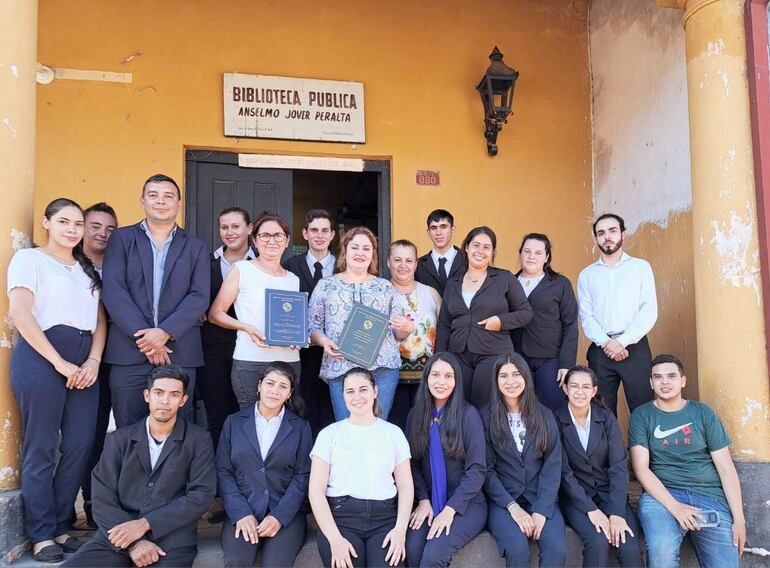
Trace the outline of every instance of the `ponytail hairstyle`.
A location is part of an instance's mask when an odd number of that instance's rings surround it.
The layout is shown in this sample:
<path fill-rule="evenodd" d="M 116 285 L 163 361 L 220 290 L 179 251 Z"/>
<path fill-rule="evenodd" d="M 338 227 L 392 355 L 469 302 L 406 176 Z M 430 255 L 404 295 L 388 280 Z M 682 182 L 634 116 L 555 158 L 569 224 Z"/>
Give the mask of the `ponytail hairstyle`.
<path fill-rule="evenodd" d="M 101 278 L 98 273 L 93 263 L 85 254 L 82 239 L 72 249 L 73 256 L 84 272 L 91 280 L 91 290 L 94 292 L 101 290 L 102 284 Z M 57 198 L 50 202 L 45 209 L 44 214 L 45 218 L 49 220 L 62 209 L 66 207 L 73 207 L 79 210 L 85 219 L 84 211 L 80 205 L 74 201 L 67 198 Z"/>
<path fill-rule="evenodd" d="M 598 378 L 595 372 L 589 367 L 582 365 L 576 365 L 569 369 L 565 375 L 564 384 L 569 386 L 570 378 L 574 375 L 580 373 L 588 375 L 591 379 L 592 385 L 595 387 L 599 387 Z M 591 405 L 597 408 L 605 410 L 609 410 L 598 390 L 591 400 Z"/>
<path fill-rule="evenodd" d="M 500 453 L 510 451 L 513 441 L 508 419 L 508 408 L 501 390 L 498 385 L 498 376 L 501 368 L 508 364 L 514 365 L 524 380 L 525 386 L 519 399 L 519 408 L 526 430 L 526 438 L 532 441 L 537 449 L 543 453 L 547 451 L 549 443 L 549 434 L 546 408 L 538 402 L 530 369 L 523 357 L 519 353 L 513 352 L 499 356 L 495 361 L 491 383 L 491 393 L 489 407 L 489 422 L 490 436 L 493 447 Z"/>
<path fill-rule="evenodd" d="M 453 459 L 460 460 L 464 459 L 465 451 L 463 440 L 463 421 L 466 402 L 464 396 L 462 374 L 460 363 L 456 355 L 446 352 L 440 352 L 433 355 L 424 366 L 423 375 L 416 394 L 414 404 L 409 416 L 409 422 L 407 427 L 408 439 L 413 458 L 425 458 L 428 453 L 430 431 L 433 420 L 434 400 L 429 388 L 428 381 L 433 366 L 437 361 L 442 361 L 450 365 L 454 373 L 455 385 L 451 394 L 444 407 L 444 411 L 439 428 L 442 446 L 446 454 Z"/>
<path fill-rule="evenodd" d="M 275 373 L 288 379 L 291 387 L 291 394 L 284 404 L 288 408 L 293 412 L 299 416 L 304 416 L 305 412 L 305 403 L 301 396 L 297 379 L 293 369 L 289 364 L 285 362 L 278 361 L 269 364 L 265 367 L 258 381 L 258 385 L 263 381 L 268 374 Z M 259 400 L 259 393 L 256 398 Z"/>
<path fill-rule="evenodd" d="M 345 383 L 348 378 L 354 375 L 361 376 L 368 380 L 373 388 L 376 388 L 376 384 L 372 373 L 368 370 L 362 367 L 353 367 L 342 376 L 342 384 L 343 392 L 344 394 Z M 372 412 L 375 417 L 379 417 L 381 414 L 381 409 L 376 396 L 373 403 Z"/>

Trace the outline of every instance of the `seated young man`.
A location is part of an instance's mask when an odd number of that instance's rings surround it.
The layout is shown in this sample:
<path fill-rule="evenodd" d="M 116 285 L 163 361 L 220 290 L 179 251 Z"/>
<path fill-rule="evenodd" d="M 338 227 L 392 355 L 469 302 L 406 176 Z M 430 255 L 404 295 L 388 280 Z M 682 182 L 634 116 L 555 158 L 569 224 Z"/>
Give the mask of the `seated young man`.
<path fill-rule="evenodd" d="M 187 401 L 188 378 L 183 369 L 174 364 L 154 368 L 148 378 L 144 396 L 149 406 L 149 416 L 108 436 L 103 453 L 92 474 L 92 500 L 93 512 L 99 531 L 63 566 L 191 566 L 197 553 L 197 521 L 207 510 L 216 493 L 216 476 L 211 438 L 206 431 L 178 417 L 179 410 Z"/>
<path fill-rule="evenodd" d="M 652 568 L 678 566 L 681 542 L 686 534 L 690 534 L 702 567 L 737 567 L 746 541 L 746 530 L 739 479 L 728 448 L 730 441 L 724 427 L 712 409 L 702 402 L 683 399 L 682 390 L 687 381 L 681 361 L 676 356 L 663 354 L 653 358 L 650 383 L 654 392 L 654 400 L 639 407 L 632 413 L 629 426 L 629 440 L 633 471 L 645 490 L 639 501 L 638 514 L 645 535 L 648 567 Z M 717 511 L 719 516 L 718 526 L 704 527 L 706 511 Z"/>

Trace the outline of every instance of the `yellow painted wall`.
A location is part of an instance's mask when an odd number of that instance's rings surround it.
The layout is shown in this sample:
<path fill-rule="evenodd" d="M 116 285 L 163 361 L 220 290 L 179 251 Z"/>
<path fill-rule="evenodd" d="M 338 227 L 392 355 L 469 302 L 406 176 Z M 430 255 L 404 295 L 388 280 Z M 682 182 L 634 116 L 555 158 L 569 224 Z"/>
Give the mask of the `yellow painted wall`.
<path fill-rule="evenodd" d="M 183 182 L 185 146 L 249 151 L 392 158 L 393 236 L 414 239 L 422 250 L 428 247 L 423 221 L 430 210 L 440 206 L 456 212 L 459 234 L 482 222 L 495 228 L 500 236 L 499 265 L 512 267 L 520 235 L 531 230 L 545 231 L 554 237 L 558 268 L 574 279 L 580 267 L 590 260 L 591 177 L 586 0 L 437 0 L 414 2 L 340 1 L 169 0 L 164 1 L 40 0 L 39 60 L 49 66 L 134 73 L 132 85 L 60 80 L 38 89 L 36 213 L 54 196 L 67 195 L 85 204 L 104 199 L 115 205 L 122 223 L 137 221 L 140 184 L 147 176 L 160 170 Z M 224 138 L 222 114 L 222 73 L 227 71 L 361 81 L 365 84 L 367 143 L 354 148 L 345 144 Z M 487 55 L 497 43 L 507 63 L 521 72 L 514 103 L 515 113 L 499 137 L 499 155 L 492 159 L 486 154 L 480 101 L 475 86 L 488 64 Z M 417 188 L 414 179 L 416 169 L 438 169 L 441 173 L 440 189 Z"/>

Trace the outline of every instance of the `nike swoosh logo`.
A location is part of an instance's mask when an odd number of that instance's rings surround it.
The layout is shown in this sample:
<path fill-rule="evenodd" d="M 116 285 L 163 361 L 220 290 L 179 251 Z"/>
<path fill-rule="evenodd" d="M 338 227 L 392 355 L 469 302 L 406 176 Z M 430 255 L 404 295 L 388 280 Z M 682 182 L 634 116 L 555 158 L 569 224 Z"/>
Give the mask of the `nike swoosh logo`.
<path fill-rule="evenodd" d="M 654 437 L 657 439 L 663 439 L 691 425 L 692 423 L 691 421 L 690 423 L 684 424 L 674 428 L 666 430 L 661 430 L 659 425 L 657 425 L 654 431 Z"/>

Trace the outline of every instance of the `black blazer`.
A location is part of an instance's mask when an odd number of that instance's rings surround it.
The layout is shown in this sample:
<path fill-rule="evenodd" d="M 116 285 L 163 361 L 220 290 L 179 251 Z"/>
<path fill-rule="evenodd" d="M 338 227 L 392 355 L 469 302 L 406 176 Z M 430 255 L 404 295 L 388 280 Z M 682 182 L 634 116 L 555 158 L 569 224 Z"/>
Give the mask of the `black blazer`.
<path fill-rule="evenodd" d="M 142 364 L 148 361 L 135 344 L 134 333 L 140 329 L 156 327 L 153 321 L 153 253 L 149 239 L 139 224 L 116 229 L 110 237 L 105 253 L 103 268 L 103 302 L 111 318 L 107 343 L 104 354 L 104 361 L 111 364 L 126 365 Z M 172 363 L 186 367 L 202 366 L 204 362 L 200 337 L 201 317 L 208 309 L 210 292 L 210 266 L 207 248 L 203 241 L 187 234 L 182 228 L 177 228 L 166 257 L 158 310 L 158 326 L 171 335 L 168 346 L 173 352 L 170 356 Z"/>
<path fill-rule="evenodd" d="M 256 431 L 255 407 L 252 405 L 228 417 L 224 424 L 216 455 L 217 474 L 220 494 L 230 521 L 234 524 L 247 515 L 253 515 L 260 521 L 269 514 L 273 516 L 285 527 L 302 511 L 307 497 L 310 471 L 310 454 L 313 442 L 309 424 L 287 408 L 275 439 L 263 462 Z"/>
<path fill-rule="evenodd" d="M 533 358 L 559 358 L 559 368 L 569 369 L 575 365 L 578 340 L 578 306 L 570 281 L 564 276 L 547 274 L 531 292 L 528 299 L 533 311 L 532 321 L 525 327 L 513 330 L 512 335 L 516 351 Z"/>
<path fill-rule="evenodd" d="M 462 296 L 462 284 L 465 271 L 448 280 L 438 318 L 435 352 L 448 351 L 459 354 L 467 350 L 480 355 L 494 355 L 507 353 L 513 350 L 513 346 L 509 331 L 526 325 L 532 320 L 532 310 L 520 284 L 514 275 L 507 270 L 489 267 L 486 278 L 473 298 L 469 310 Z M 498 316 L 503 324 L 500 332 L 485 330 L 478 322 L 493 316 Z"/>
<path fill-rule="evenodd" d="M 446 288 L 440 283 L 438 272 L 432 259 L 431 252 L 428 253 L 418 258 L 415 273 L 415 280 L 421 283 L 432 287 L 438 291 L 442 297 Z M 467 257 L 465 251 L 454 246 L 457 253 L 450 269 L 448 276 L 448 280 L 459 274 L 464 274 L 467 268 Z"/>
<path fill-rule="evenodd" d="M 284 268 L 297 276 L 300 282 L 300 292 L 308 292 L 308 299 L 312 294 L 316 284 L 313 281 L 313 276 L 308 265 L 307 266 L 306 254 L 298 254 L 288 259 L 282 263 Z"/>
<path fill-rule="evenodd" d="M 108 529 L 125 522 L 144 518 L 150 523 L 150 531 L 144 536 L 166 551 L 174 548 L 197 545 L 197 521 L 207 510 L 216 493 L 216 476 L 211 438 L 208 432 L 178 417 L 173 431 L 167 439 L 154 469 L 151 468 L 145 418 L 108 435 L 102 455 L 92 474 L 92 489 L 93 511 L 97 525 L 106 539 Z"/>
<path fill-rule="evenodd" d="M 549 434 L 548 447 L 545 454 L 535 447 L 530 437 L 526 437 L 522 453 L 518 451 L 509 429 L 506 451 L 498 451 L 492 442 L 489 425 L 489 410 L 486 406 L 480 413 L 484 423 L 487 446 L 487 473 L 484 490 L 489 500 L 499 507 L 506 508 L 513 501 L 523 497 L 531 504 L 531 512 L 537 512 L 550 519 L 557 501 L 561 475 L 562 463 L 561 445 L 556 424 L 553 416 L 549 410 L 544 408 L 547 417 Z"/>
<path fill-rule="evenodd" d="M 231 356 L 235 345 L 237 333 L 235 330 L 227 329 L 211 323 L 207 320 L 203 325 L 201 331 L 202 343 L 206 346 L 207 350 L 212 348 L 227 353 Z M 220 259 L 211 254 L 209 259 L 210 265 L 210 285 L 209 308 L 218 294 L 223 282 Z M 236 317 L 234 306 L 231 306 L 227 313 L 234 318 Z"/>
<path fill-rule="evenodd" d="M 571 501 L 574 506 L 586 513 L 596 509 L 600 503 L 605 506 L 607 515 L 625 516 L 625 508 L 628 496 L 628 454 L 616 418 L 610 411 L 591 406 L 591 426 L 587 450 L 583 450 L 568 409 L 565 405 L 554 413 L 560 432 L 564 454 L 561 490 L 564 496 Z"/>
<path fill-rule="evenodd" d="M 463 515 L 470 503 L 485 503 L 485 498 L 482 490 L 486 473 L 486 463 L 482 421 L 476 408 L 466 402 L 463 414 L 463 443 L 465 454 L 464 460 L 460 461 L 450 457 L 445 453 L 447 489 L 447 505 L 453 508 L 458 514 Z M 429 455 L 427 447 L 423 458 L 412 458 L 411 467 L 415 491 L 415 496 L 418 501 L 431 498 L 432 476 L 431 476 Z M 412 414 L 411 411 L 407 421 L 407 439 L 409 436 Z"/>

